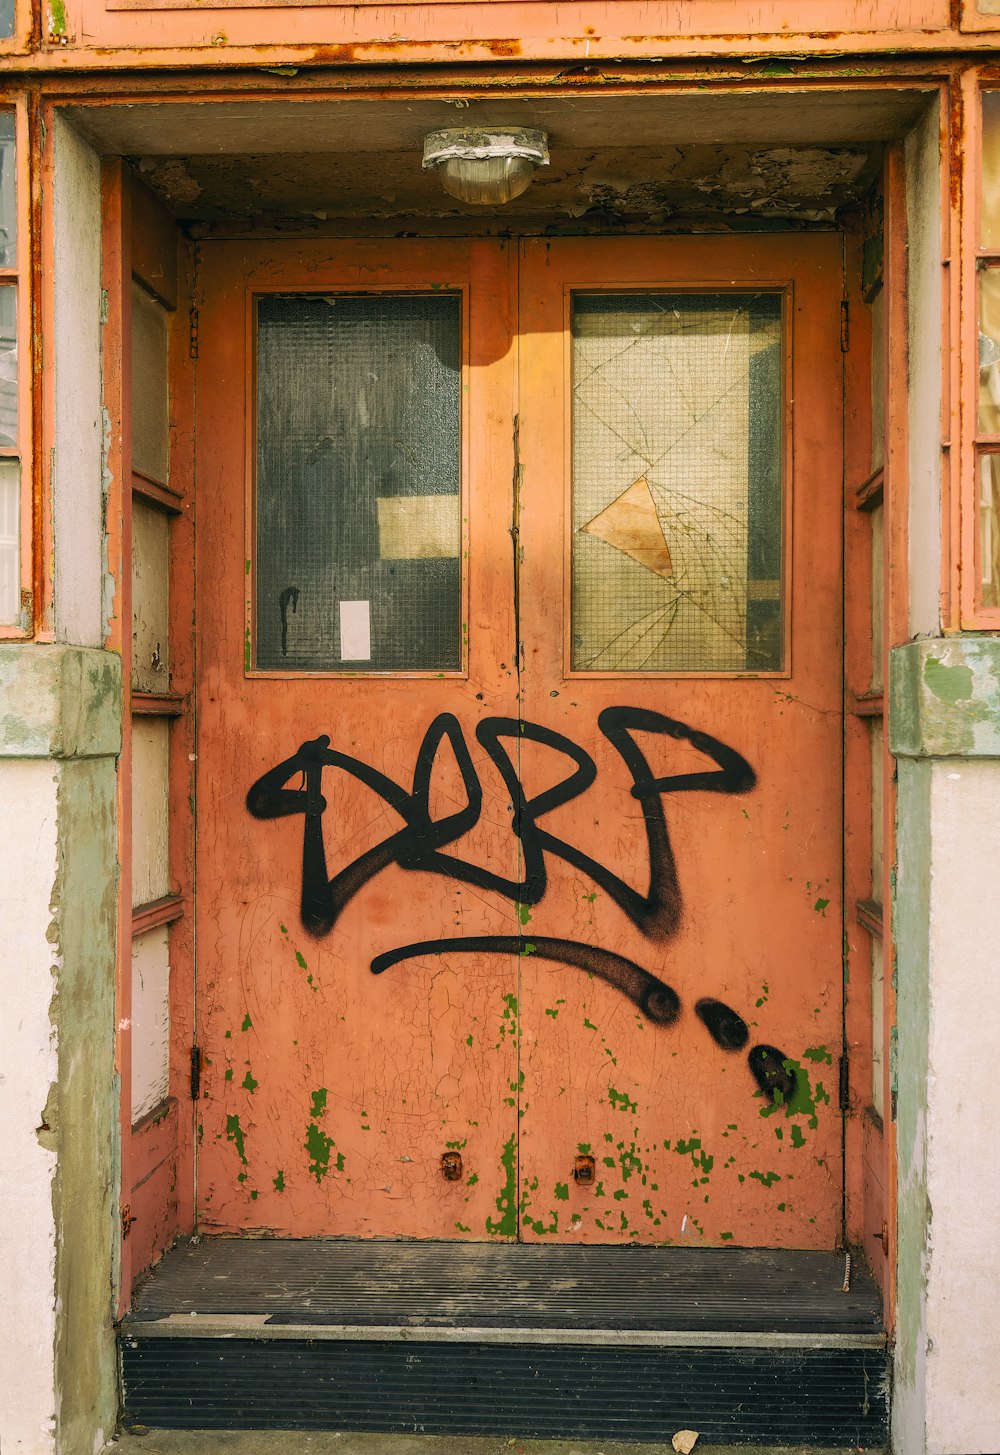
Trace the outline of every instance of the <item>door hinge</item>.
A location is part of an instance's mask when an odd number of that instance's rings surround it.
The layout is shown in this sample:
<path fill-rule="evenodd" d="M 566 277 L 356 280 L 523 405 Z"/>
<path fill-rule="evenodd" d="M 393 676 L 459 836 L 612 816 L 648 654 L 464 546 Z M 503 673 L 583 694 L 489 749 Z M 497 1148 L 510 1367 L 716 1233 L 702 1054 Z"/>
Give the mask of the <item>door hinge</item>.
<path fill-rule="evenodd" d="M 199 343 L 199 309 L 193 305 L 189 311 L 189 358 L 198 359 Z"/>
<path fill-rule="evenodd" d="M 849 1059 L 847 1053 L 840 1055 L 839 1062 L 839 1108 L 841 1112 L 848 1112 L 850 1105 L 850 1092 Z"/>
<path fill-rule="evenodd" d="M 840 302 L 840 313 L 841 317 L 840 326 L 840 345 L 842 354 L 849 351 L 849 301 L 845 299 Z"/>
<path fill-rule="evenodd" d="M 124 1204 L 120 1207 L 122 1236 L 123 1240 L 127 1238 L 136 1219 L 132 1214 L 129 1204 Z"/>
<path fill-rule="evenodd" d="M 190 1048 L 190 1092 L 192 1101 L 199 1099 L 201 1093 L 200 1088 L 202 1064 L 201 1052 L 199 1046 L 195 1045 Z"/>

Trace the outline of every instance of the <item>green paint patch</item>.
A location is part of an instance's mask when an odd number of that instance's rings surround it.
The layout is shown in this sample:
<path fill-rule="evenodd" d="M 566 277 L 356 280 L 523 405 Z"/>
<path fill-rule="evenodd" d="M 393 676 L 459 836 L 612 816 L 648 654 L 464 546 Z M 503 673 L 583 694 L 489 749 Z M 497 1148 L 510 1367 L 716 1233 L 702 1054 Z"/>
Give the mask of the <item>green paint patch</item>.
<path fill-rule="evenodd" d="M 756 1170 L 749 1173 L 750 1179 L 759 1181 L 766 1189 L 782 1179 L 779 1175 L 772 1171 L 765 1173 Z"/>
<path fill-rule="evenodd" d="M 802 1116 L 807 1117 L 807 1124 L 812 1130 L 818 1127 L 818 1105 L 829 1102 L 831 1098 L 820 1081 L 813 1090 L 808 1071 L 802 1064 L 792 1058 L 785 1058 L 782 1065 L 794 1078 L 794 1090 L 787 1100 L 779 1089 L 775 1091 L 773 1102 L 769 1101 L 760 1108 L 760 1116 L 767 1118 L 783 1110 L 786 1118 Z M 757 1097 L 763 1097 L 763 1092 L 756 1092 Z"/>
<path fill-rule="evenodd" d="M 824 898 L 820 897 L 816 899 L 814 906 L 814 911 L 820 913 L 825 918 L 827 909 L 830 903 L 829 898 Z"/>
<path fill-rule="evenodd" d="M 322 1116 L 326 1109 L 328 1095 L 328 1091 L 324 1086 L 314 1091 L 311 1095 L 310 1118 L 314 1120 Z"/>
<path fill-rule="evenodd" d="M 308 1124 L 304 1146 L 309 1155 L 308 1171 L 314 1176 L 318 1185 L 329 1172 L 330 1156 L 335 1142 L 314 1122 Z M 342 1167 L 342 1156 L 337 1156 L 338 1167 Z"/>
<path fill-rule="evenodd" d="M 274 1189 L 279 1193 L 283 1193 L 285 1189 L 285 1179 L 283 1169 L 279 1168 L 277 1173 L 273 1180 Z"/>
<path fill-rule="evenodd" d="M 614 1110 L 627 1111 L 634 1113 L 637 1111 L 637 1103 L 630 1097 L 628 1093 L 609 1086 L 608 1091 L 608 1102 Z"/>
<path fill-rule="evenodd" d="M 545 1010 L 545 1014 L 553 1019 L 557 1019 L 559 1012 L 559 1007 L 566 1002 L 562 999 L 556 1000 L 555 1007 L 547 1008 Z"/>
<path fill-rule="evenodd" d="M 471 1188 L 477 1185 L 479 1181 L 478 1173 L 472 1172 L 466 1180 L 466 1186 Z"/>
<path fill-rule="evenodd" d="M 300 969 L 307 970 L 308 968 L 307 962 L 299 949 L 295 949 L 295 957 Z"/>
<path fill-rule="evenodd" d="M 486 1229 L 491 1235 L 505 1237 L 515 1237 L 517 1230 L 517 1211 L 516 1138 L 513 1133 L 504 1146 L 501 1156 L 501 1165 L 505 1173 L 504 1182 L 495 1204 L 499 1214 L 498 1219 L 486 1218 Z"/>
<path fill-rule="evenodd" d="M 526 926 L 530 921 L 532 917 L 530 907 L 526 904 L 518 903 L 517 910 L 519 920 L 522 926 Z"/>
<path fill-rule="evenodd" d="M 930 692 L 942 702 L 953 706 L 962 701 L 969 701 L 973 696 L 973 673 L 969 666 L 960 664 L 948 665 L 936 657 L 928 656 L 924 665 L 924 680 Z"/>
<path fill-rule="evenodd" d="M 734 1235 L 731 1231 L 720 1232 L 720 1239 L 724 1241 L 728 1241 L 732 1240 Z"/>
<path fill-rule="evenodd" d="M 50 0 L 49 13 L 49 34 L 54 37 L 61 37 L 66 35 L 68 30 L 66 10 L 64 0 Z"/>
<path fill-rule="evenodd" d="M 241 1083 L 242 1087 L 252 1094 L 257 1088 L 259 1081 L 253 1078 L 251 1071 L 247 1069 L 243 1082 Z"/>
<path fill-rule="evenodd" d="M 536 945 L 529 941 L 524 941 L 519 952 L 521 957 L 527 957 L 536 953 Z"/>
<path fill-rule="evenodd" d="M 804 1059 L 820 1064 L 832 1065 L 833 1061 L 833 1057 L 824 1044 L 816 1047 L 811 1047 L 804 1050 L 802 1054 Z"/>
<path fill-rule="evenodd" d="M 248 1011 L 244 1017 L 241 1027 L 242 1032 L 246 1032 L 252 1029 L 252 1021 Z"/>
<path fill-rule="evenodd" d="M 233 1068 L 227 1068 L 224 1075 L 224 1080 L 228 1082 L 233 1080 L 233 1074 L 234 1076 Z"/>
<path fill-rule="evenodd" d="M 591 1154 L 592 1148 L 592 1144 L 588 1143 L 581 1143 L 583 1142 L 577 1144 L 577 1150 L 579 1155 L 587 1155 Z M 610 1140 L 609 1135 L 608 1138 Z"/>
<path fill-rule="evenodd" d="M 763 982 L 761 995 L 755 1002 L 756 1008 L 761 1008 L 767 1001 L 769 997 L 769 986 L 767 982 Z"/>
<path fill-rule="evenodd" d="M 245 1133 L 241 1126 L 238 1115 L 227 1115 L 226 1122 L 226 1138 L 233 1143 L 243 1165 L 247 1166 L 247 1158 L 245 1152 Z"/>
<path fill-rule="evenodd" d="M 569 1191 L 568 1184 L 562 1183 L 556 1183 L 554 1190 L 554 1195 L 557 1200 L 568 1201 L 569 1197 Z"/>
<path fill-rule="evenodd" d="M 454 1225 L 456 1230 L 465 1233 L 471 1233 L 471 1229 L 469 1226 L 465 1225 L 460 1222 L 456 1222 Z"/>

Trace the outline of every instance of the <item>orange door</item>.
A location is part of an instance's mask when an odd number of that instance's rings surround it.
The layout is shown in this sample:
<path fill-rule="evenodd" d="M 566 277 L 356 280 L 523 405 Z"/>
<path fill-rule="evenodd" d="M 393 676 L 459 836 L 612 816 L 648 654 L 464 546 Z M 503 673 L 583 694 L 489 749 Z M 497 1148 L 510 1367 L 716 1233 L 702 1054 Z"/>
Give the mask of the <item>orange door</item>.
<path fill-rule="evenodd" d="M 198 1038 L 205 1057 L 198 1176 L 202 1227 L 312 1234 L 832 1245 L 841 1227 L 840 1119 L 831 1098 L 840 1039 L 840 539 L 838 261 L 835 238 L 529 242 L 516 265 L 504 244 L 480 242 L 216 246 L 205 250 L 198 426 L 199 655 Z"/>
<path fill-rule="evenodd" d="M 198 410 L 198 1040 L 206 1060 L 199 1111 L 198 1198 L 200 1225 L 209 1230 L 266 1229 L 286 1235 L 512 1236 L 515 1227 L 496 1200 L 516 1154 L 516 960 L 504 955 L 425 960 L 373 977 L 379 956 L 406 943 L 516 929 L 517 848 L 501 788 L 486 774 L 475 728 L 487 715 L 515 711 L 510 534 L 513 365 L 508 252 L 501 244 L 441 243 L 252 248 L 236 243 L 205 249 Z"/>
<path fill-rule="evenodd" d="M 835 1087 L 841 1033 L 841 602 L 839 250 L 836 238 L 526 242 L 521 271 L 519 577 L 523 778 L 534 793 L 575 774 L 574 791 L 537 820 L 550 872 L 525 934 L 552 966 L 523 961 L 520 1162 L 525 1237 L 832 1247 L 841 1228 L 841 1129 Z"/>

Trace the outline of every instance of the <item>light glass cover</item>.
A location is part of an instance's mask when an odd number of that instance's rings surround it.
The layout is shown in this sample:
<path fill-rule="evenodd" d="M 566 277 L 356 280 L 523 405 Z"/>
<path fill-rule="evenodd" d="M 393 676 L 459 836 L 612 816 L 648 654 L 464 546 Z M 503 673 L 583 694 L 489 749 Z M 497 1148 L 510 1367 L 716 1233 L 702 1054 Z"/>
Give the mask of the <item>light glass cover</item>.
<path fill-rule="evenodd" d="M 530 185 L 535 169 L 531 161 L 523 157 L 491 157 L 482 159 L 452 158 L 442 163 L 438 170 L 444 190 L 450 195 L 468 203 L 478 205 L 503 204 L 522 194 Z"/>

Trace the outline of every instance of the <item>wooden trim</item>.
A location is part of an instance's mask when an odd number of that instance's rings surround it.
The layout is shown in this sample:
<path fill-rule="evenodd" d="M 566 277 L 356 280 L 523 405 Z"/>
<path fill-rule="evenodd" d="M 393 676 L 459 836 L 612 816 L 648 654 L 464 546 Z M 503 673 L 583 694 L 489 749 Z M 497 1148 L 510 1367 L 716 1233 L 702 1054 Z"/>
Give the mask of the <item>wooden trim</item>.
<path fill-rule="evenodd" d="M 151 930 L 171 923 L 180 918 L 185 912 L 186 908 L 184 897 L 180 895 L 168 895 L 133 909 L 131 923 L 131 934 L 133 939 L 146 933 Z"/>
<path fill-rule="evenodd" d="M 883 909 L 881 903 L 873 899 L 856 900 L 855 909 L 857 923 L 877 938 L 882 940 L 883 934 Z"/>
<path fill-rule="evenodd" d="M 186 695 L 169 693 L 132 692 L 130 702 L 132 714 L 138 716 L 167 717 L 180 717 L 188 707 L 188 699 Z"/>
<path fill-rule="evenodd" d="M 151 503 L 156 505 L 171 514 L 179 514 L 182 508 L 183 498 L 177 491 L 133 469 L 131 473 L 133 494 L 139 495 Z"/>
<path fill-rule="evenodd" d="M 880 465 L 862 484 L 857 487 L 856 496 L 856 507 L 859 511 L 866 512 L 872 511 L 882 504 L 884 495 L 884 465 Z"/>

